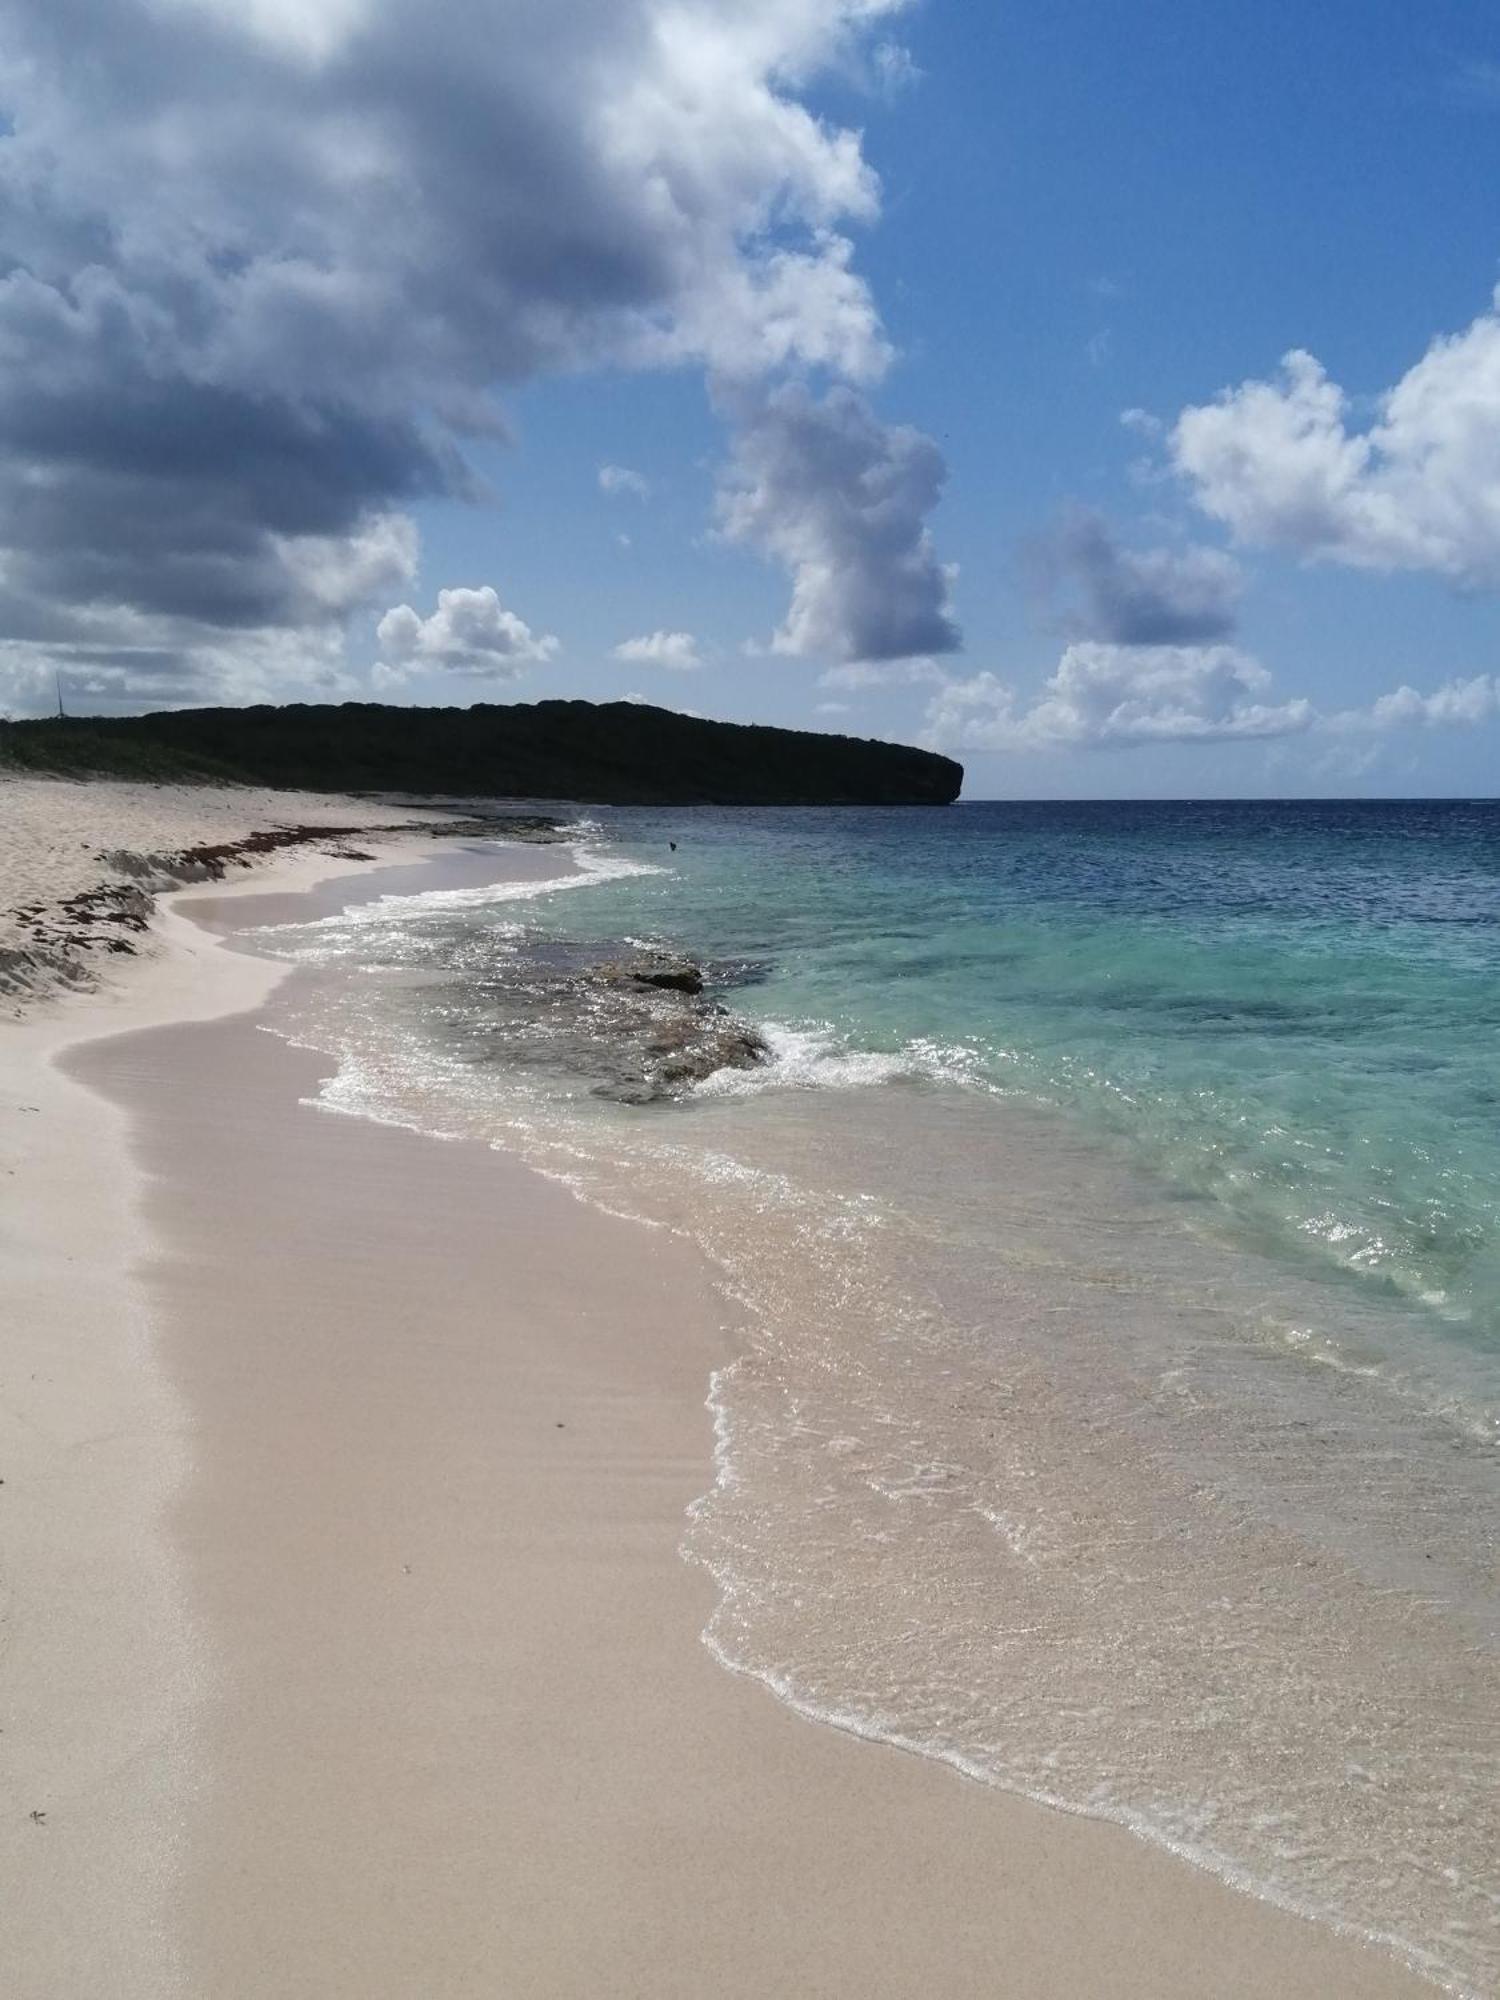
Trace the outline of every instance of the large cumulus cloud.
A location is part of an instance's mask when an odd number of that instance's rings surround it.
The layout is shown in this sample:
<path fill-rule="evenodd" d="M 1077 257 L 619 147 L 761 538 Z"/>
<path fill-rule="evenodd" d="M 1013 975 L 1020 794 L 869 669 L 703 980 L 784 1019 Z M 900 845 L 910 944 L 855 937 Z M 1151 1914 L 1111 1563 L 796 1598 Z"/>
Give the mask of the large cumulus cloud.
<path fill-rule="evenodd" d="M 816 118 L 802 93 L 901 0 L 61 0 L 11 0 L 0 28 L 0 652 L 17 680 L 60 658 L 134 691 L 131 662 L 151 654 L 151 696 L 254 689 L 280 658 L 334 659 L 348 613 L 411 579 L 416 558 L 406 510 L 427 495 L 471 493 L 464 444 L 504 428 L 494 397 L 539 371 L 696 365 L 729 385 L 812 371 L 869 384 L 889 358 L 877 311 L 852 262 L 851 227 L 874 219 L 879 193 L 856 134 Z"/>
<path fill-rule="evenodd" d="M 437 609 L 425 619 L 408 603 L 392 607 L 380 619 L 376 634 L 382 657 L 374 675 L 378 686 L 393 688 L 416 673 L 438 671 L 503 680 L 516 678 L 528 665 L 552 659 L 559 645 L 554 635 L 535 633 L 517 613 L 503 605 L 493 585 L 476 588 L 461 587 L 439 590 Z"/>
<path fill-rule="evenodd" d="M 783 562 L 794 578 L 791 609 L 772 641 L 777 652 L 879 662 L 956 650 L 960 636 L 949 612 L 950 571 L 939 561 L 925 520 L 941 493 L 946 467 L 935 443 L 917 430 L 880 423 L 863 397 L 841 385 L 820 398 L 793 382 L 743 407 L 735 461 L 720 493 L 720 519 L 728 537 L 769 551 Z"/>
<path fill-rule="evenodd" d="M 1206 512 L 1228 525 L 1243 542 L 1286 547 L 1305 556 L 1370 570 L 1429 571 L 1471 588 L 1500 587 L 1500 304 L 1495 304 L 1460 334 L 1438 338 L 1402 377 L 1379 397 L 1373 423 L 1358 424 L 1349 398 L 1312 355 L 1299 349 L 1285 356 L 1279 379 L 1246 381 L 1213 402 L 1183 410 L 1170 436 L 1171 457 Z"/>

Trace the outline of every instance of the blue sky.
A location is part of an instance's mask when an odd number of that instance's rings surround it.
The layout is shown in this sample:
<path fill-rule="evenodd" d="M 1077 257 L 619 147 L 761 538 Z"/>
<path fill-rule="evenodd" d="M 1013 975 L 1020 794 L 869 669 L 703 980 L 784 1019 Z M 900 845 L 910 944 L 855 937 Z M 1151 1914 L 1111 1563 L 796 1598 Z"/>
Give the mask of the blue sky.
<path fill-rule="evenodd" d="M 0 43 L 1 169 L 35 204 L 12 204 L 0 320 L 13 360 L 0 441 L 26 470 L 0 498 L 0 704 L 40 708 L 60 670 L 77 706 L 116 710 L 183 700 L 367 696 L 424 701 L 633 695 L 706 714 L 937 742 L 965 759 L 970 796 L 1492 793 L 1500 739 L 1495 610 L 1500 580 L 1500 22 L 1475 4 L 978 5 L 976 0 L 686 0 L 495 0 L 477 56 L 471 9 L 398 0 L 80 1 L 28 5 Z M 226 140 L 225 104 L 255 112 Z"/>

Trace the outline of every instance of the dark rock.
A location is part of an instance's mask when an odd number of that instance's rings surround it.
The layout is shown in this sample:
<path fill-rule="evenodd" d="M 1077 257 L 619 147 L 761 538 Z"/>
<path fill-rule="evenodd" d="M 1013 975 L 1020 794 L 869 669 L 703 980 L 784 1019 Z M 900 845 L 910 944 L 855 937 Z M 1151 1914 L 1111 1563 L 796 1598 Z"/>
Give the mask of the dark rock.
<path fill-rule="evenodd" d="M 637 1043 L 639 1070 L 596 1087 L 595 1093 L 618 1102 L 644 1105 L 670 1098 L 726 1068 L 754 1068 L 770 1060 L 770 1051 L 760 1034 L 715 1003 L 698 1001 L 654 1021 Z"/>
<path fill-rule="evenodd" d="M 679 967 L 668 966 L 638 969 L 634 975 L 637 982 L 649 987 L 678 992 L 688 995 L 700 995 L 704 986 L 703 974 L 696 966 L 685 964 Z"/>
<path fill-rule="evenodd" d="M 591 968 L 590 976 L 606 984 L 632 986 L 675 992 L 695 997 L 704 991 L 704 976 L 702 970 L 690 960 L 661 954 L 625 961 L 608 961 Z"/>

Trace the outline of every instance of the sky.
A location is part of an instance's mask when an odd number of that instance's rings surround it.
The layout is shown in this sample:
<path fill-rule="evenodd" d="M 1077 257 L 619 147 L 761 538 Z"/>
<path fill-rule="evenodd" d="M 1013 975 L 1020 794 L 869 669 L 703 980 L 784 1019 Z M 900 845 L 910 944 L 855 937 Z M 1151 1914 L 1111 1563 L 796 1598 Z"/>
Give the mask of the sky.
<path fill-rule="evenodd" d="M 115 712 L 216 701 L 640 699 L 696 713 L 927 743 L 964 760 L 967 797 L 1493 795 L 1500 762 L 1500 16 L 1459 0 L 1154 0 L 232 0 L 9 0 L 0 24 L 0 713 Z"/>

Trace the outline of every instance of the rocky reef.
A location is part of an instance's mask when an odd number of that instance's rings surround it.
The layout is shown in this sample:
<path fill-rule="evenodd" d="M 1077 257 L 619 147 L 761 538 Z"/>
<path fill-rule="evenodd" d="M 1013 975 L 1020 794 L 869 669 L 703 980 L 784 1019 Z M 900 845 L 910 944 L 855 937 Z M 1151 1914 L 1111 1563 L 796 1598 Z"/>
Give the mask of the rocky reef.
<path fill-rule="evenodd" d="M 762 1036 L 707 993 L 704 968 L 685 958 L 653 953 L 633 959 L 606 961 L 590 969 L 584 977 L 612 994 L 613 1063 L 625 1072 L 595 1086 L 596 1093 L 623 1103 L 647 1103 L 674 1096 L 723 1068 L 753 1068 L 770 1060 L 770 1051 Z"/>
<path fill-rule="evenodd" d="M 678 1100 L 719 1069 L 753 1069 L 771 1061 L 771 1051 L 760 1031 L 733 1011 L 724 995 L 758 977 L 757 966 L 692 958 L 666 946 L 621 939 L 573 939 L 520 931 L 507 935 L 491 934 L 479 943 L 486 970 L 470 958 L 461 977 L 450 977 L 454 939 L 430 940 L 443 1000 L 427 1017 L 449 1060 L 484 1065 L 492 1063 L 540 1074 L 565 1092 L 643 1106 Z"/>

